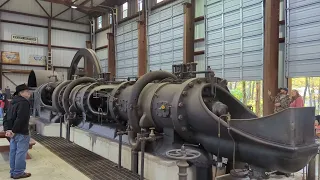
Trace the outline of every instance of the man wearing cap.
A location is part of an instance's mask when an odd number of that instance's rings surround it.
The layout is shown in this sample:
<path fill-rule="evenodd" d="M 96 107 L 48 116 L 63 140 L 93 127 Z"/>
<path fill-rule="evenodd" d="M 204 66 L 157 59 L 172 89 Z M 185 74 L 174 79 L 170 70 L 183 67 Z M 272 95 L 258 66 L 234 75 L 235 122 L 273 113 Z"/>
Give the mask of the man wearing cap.
<path fill-rule="evenodd" d="M 270 99 L 274 104 L 274 113 L 276 113 L 282 111 L 290 106 L 290 96 L 288 94 L 288 89 L 286 88 L 280 88 L 280 92 L 275 96 L 272 96 L 270 91 L 268 91 L 268 94 Z"/>
<path fill-rule="evenodd" d="M 3 125 L 6 132 L 6 136 L 10 138 L 10 174 L 11 178 L 15 179 L 26 178 L 31 176 L 31 174 L 25 172 L 26 166 L 26 160 L 27 152 L 29 148 L 29 143 L 30 139 L 29 132 L 30 107 L 29 99 L 31 95 L 28 88 L 26 84 L 21 84 L 16 87 L 16 91 L 4 118 Z"/>

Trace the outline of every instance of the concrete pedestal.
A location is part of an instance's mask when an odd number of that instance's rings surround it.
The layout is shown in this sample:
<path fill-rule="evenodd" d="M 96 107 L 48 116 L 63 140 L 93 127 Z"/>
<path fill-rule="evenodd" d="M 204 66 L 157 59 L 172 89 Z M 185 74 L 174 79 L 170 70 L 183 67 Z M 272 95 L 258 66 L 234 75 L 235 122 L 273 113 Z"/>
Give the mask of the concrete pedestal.
<path fill-rule="evenodd" d="M 71 127 L 70 134 L 70 141 L 75 143 L 80 146 L 116 163 L 118 163 L 118 142 L 105 138 L 93 133 L 80 129 L 76 127 Z M 145 153 L 144 177 L 149 180 L 163 180 L 167 179 L 174 180 L 178 180 L 178 168 L 175 162 L 177 161 L 160 158 L 147 153 Z M 36 128 L 38 133 L 44 136 L 59 137 L 60 135 L 60 127 L 59 123 L 53 124 L 46 124 L 39 120 L 35 120 L 36 122 Z M 131 148 L 123 143 L 122 150 L 122 167 L 127 169 L 131 169 Z M 188 167 L 188 180 L 195 180 L 195 167 Z M 66 134 L 65 132 L 66 128 L 63 124 L 62 132 L 64 139 Z M 138 169 L 140 174 L 140 152 L 139 155 L 139 165 Z"/>

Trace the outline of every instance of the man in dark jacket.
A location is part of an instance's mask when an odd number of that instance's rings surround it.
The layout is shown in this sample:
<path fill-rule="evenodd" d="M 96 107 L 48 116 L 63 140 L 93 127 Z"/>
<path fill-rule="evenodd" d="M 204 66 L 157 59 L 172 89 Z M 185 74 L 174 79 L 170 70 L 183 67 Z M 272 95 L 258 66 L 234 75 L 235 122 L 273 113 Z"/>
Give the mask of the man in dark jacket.
<path fill-rule="evenodd" d="M 15 179 L 26 178 L 31 176 L 31 174 L 25 172 L 26 166 L 26 160 L 27 152 L 29 148 L 29 143 L 30 139 L 29 132 L 30 107 L 29 99 L 31 95 L 28 88 L 24 83 L 16 87 L 16 91 L 4 118 L 3 125 L 6 132 L 6 136 L 11 138 L 10 143 L 10 174 L 11 178 Z"/>

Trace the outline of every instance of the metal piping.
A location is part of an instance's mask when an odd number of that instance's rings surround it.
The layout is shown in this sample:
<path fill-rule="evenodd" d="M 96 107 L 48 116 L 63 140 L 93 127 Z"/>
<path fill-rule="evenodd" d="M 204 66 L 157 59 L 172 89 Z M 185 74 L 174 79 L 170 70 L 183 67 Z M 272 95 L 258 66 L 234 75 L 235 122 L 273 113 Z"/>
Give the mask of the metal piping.
<path fill-rule="evenodd" d="M 106 103 L 107 105 L 107 112 L 101 112 L 95 111 L 92 107 L 90 103 L 90 98 L 95 91 L 98 90 L 107 89 L 109 88 L 99 88 L 99 86 L 91 90 L 87 96 L 87 101 L 86 101 L 88 106 L 87 106 L 90 112 L 96 115 L 104 116 L 108 116 L 109 109 L 108 107 L 108 103 Z"/>
<path fill-rule="evenodd" d="M 44 88 L 50 83 L 46 83 L 48 84 L 44 84 L 40 86 L 38 91 L 39 99 L 40 103 L 42 107 L 47 109 L 51 111 L 55 111 L 55 110 L 52 106 L 46 105 L 43 101 L 41 95 L 41 93 L 43 89 Z"/>
<path fill-rule="evenodd" d="M 52 106 L 56 111 L 60 112 L 64 112 L 63 106 L 62 108 L 59 104 L 59 96 L 61 91 L 65 86 L 71 82 L 71 80 L 66 80 L 68 81 L 64 81 L 59 84 L 54 90 L 52 96 Z"/>
<path fill-rule="evenodd" d="M 138 100 L 141 92 L 145 86 L 153 81 L 158 80 L 162 80 L 167 78 L 171 78 L 176 79 L 178 78 L 174 75 L 168 72 L 164 71 L 154 71 L 144 75 L 136 81 L 136 82 L 133 86 L 130 97 L 128 101 L 129 108 L 128 111 L 128 122 L 134 132 L 138 132 L 140 131 L 139 120 L 140 119 L 138 113 Z"/>
<path fill-rule="evenodd" d="M 63 102 L 62 100 L 64 110 L 65 112 L 69 112 L 70 105 L 69 102 L 69 96 L 73 88 L 78 85 L 84 83 L 91 83 L 96 82 L 96 80 L 92 78 L 87 77 L 83 77 L 78 79 L 77 79 L 71 82 L 66 88 L 63 94 Z"/>
<path fill-rule="evenodd" d="M 128 139 L 131 146 L 132 150 L 137 151 L 141 150 L 140 149 L 140 143 L 141 145 L 140 136 L 141 136 L 140 133 L 135 133 L 135 132 L 131 130 L 129 131 L 128 132 Z"/>
<path fill-rule="evenodd" d="M 111 9 L 112 13 L 112 18 L 113 24 L 112 22 L 113 27 L 112 32 L 114 36 L 115 40 L 116 43 L 116 35 L 118 23 L 119 22 L 115 19 L 119 19 L 117 17 L 118 13 L 117 15 L 117 8 L 115 8 L 103 5 L 97 5 L 104 8 Z M 115 59 L 117 63 L 117 46 L 114 42 L 115 55 Z M 114 18 L 115 17 L 117 18 Z"/>
<path fill-rule="evenodd" d="M 140 180 L 144 180 L 144 160 L 146 141 L 144 140 L 142 140 L 141 145 L 141 161 L 140 176 Z"/>

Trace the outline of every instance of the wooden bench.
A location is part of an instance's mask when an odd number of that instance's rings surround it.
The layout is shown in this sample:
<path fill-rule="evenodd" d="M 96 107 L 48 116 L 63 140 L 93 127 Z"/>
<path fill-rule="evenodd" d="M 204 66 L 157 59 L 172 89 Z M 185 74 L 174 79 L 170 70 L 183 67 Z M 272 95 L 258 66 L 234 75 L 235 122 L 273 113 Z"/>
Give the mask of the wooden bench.
<path fill-rule="evenodd" d="M 10 138 L 5 137 L 5 132 L 1 131 L 3 132 L 0 132 L 0 153 L 3 152 L 9 152 L 10 150 Z M 30 138 L 29 147 L 29 149 L 33 149 L 32 148 L 36 143 L 36 141 L 34 139 Z M 29 154 L 28 152 L 26 160 L 27 159 L 31 159 L 30 155 Z"/>

